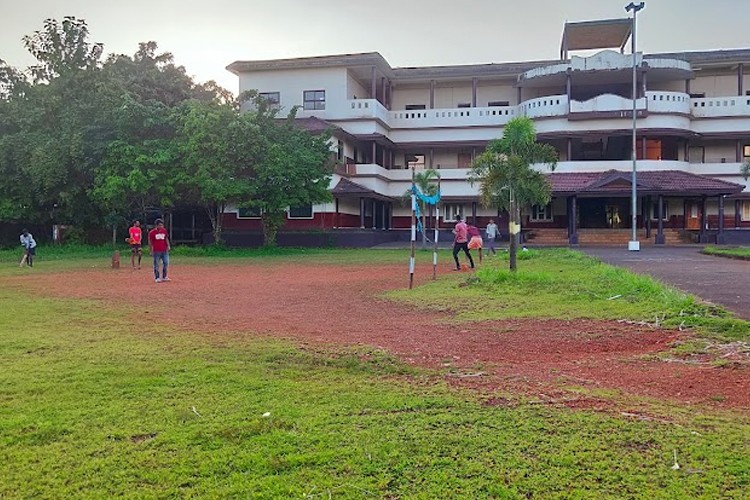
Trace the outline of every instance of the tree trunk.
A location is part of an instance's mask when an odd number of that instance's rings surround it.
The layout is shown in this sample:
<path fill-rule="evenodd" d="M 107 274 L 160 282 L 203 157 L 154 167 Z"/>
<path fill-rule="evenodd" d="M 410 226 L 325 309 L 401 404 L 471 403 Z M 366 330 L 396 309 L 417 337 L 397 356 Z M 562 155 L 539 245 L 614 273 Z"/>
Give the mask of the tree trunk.
<path fill-rule="evenodd" d="M 517 259 L 518 239 L 519 235 L 517 233 L 517 208 L 515 199 L 511 193 L 511 198 L 509 216 L 509 263 L 510 271 L 515 272 L 517 268 Z"/>
<path fill-rule="evenodd" d="M 117 235 L 117 225 L 115 224 L 113 224 L 112 229 L 112 239 L 113 249 L 116 249 Z"/>
<path fill-rule="evenodd" d="M 261 219 L 262 220 L 264 240 L 264 246 L 277 246 L 277 234 L 284 221 L 284 212 L 272 214 L 264 212 Z"/>

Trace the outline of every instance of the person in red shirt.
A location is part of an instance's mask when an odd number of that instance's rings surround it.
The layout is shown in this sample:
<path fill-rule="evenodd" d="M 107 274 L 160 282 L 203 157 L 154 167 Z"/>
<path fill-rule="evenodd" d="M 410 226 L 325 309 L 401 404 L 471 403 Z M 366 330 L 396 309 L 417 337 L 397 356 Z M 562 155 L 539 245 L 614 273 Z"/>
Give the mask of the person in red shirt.
<path fill-rule="evenodd" d="M 153 257 L 153 267 L 156 283 L 170 281 L 168 275 L 169 255 L 170 245 L 169 238 L 162 219 L 155 219 L 156 227 L 151 230 L 148 235 L 150 251 Z M 162 271 L 160 276 L 159 269 L 159 263 L 160 259 L 162 263 Z"/>
<path fill-rule="evenodd" d="M 462 215 L 457 218 L 459 219 L 454 228 L 453 233 L 455 236 L 454 240 L 453 255 L 457 271 L 461 271 L 461 266 L 458 257 L 459 250 L 463 250 L 470 263 L 471 268 L 474 269 L 474 262 L 468 247 L 468 239 L 467 226 Z"/>
<path fill-rule="evenodd" d="M 129 242 L 131 249 L 131 267 L 136 270 L 135 259 L 137 254 L 137 269 L 141 269 L 142 251 L 142 232 L 139 220 L 135 220 L 129 230 Z"/>

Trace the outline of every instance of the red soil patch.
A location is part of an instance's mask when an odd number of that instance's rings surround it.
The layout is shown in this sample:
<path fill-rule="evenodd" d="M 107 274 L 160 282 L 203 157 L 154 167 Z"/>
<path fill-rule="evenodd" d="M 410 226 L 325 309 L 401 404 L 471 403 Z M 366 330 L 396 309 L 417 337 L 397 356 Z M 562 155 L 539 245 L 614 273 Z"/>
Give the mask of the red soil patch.
<path fill-rule="evenodd" d="M 617 389 L 627 394 L 722 407 L 750 408 L 750 373 L 746 365 L 731 368 L 670 363 L 643 357 L 666 349 L 680 336 L 677 332 L 603 321 L 511 320 L 448 324 L 446 313 L 425 312 L 377 297 L 383 291 L 407 285 L 405 266 L 387 265 L 372 266 L 288 264 L 274 266 L 267 263 L 206 266 L 173 266 L 172 283 L 155 284 L 149 270 L 96 270 L 19 278 L 26 288 L 35 288 L 40 294 L 97 299 L 133 306 L 155 321 L 164 321 L 212 335 L 258 333 L 311 342 L 375 346 L 386 350 L 413 364 L 450 369 L 450 382 L 480 389 L 518 391 L 549 398 L 564 393 L 562 386 L 571 385 L 593 389 Z M 417 276 L 424 281 L 431 275 L 431 267 L 417 268 Z M 568 398 L 571 406 L 596 406 L 584 399 Z"/>

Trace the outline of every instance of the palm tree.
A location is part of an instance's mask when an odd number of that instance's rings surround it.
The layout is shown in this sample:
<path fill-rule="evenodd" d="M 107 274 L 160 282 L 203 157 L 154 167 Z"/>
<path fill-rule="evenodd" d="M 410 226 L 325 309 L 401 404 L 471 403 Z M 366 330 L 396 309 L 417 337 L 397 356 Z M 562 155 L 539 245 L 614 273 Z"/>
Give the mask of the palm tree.
<path fill-rule="evenodd" d="M 480 194 L 483 205 L 507 211 L 510 217 L 510 271 L 516 271 L 516 258 L 520 232 L 520 207 L 534 204 L 545 205 L 551 200 L 551 187 L 544 175 L 530 166 L 536 163 L 547 164 L 552 171 L 556 167 L 557 153 L 551 145 L 536 142 L 536 135 L 533 123 L 528 117 L 518 117 L 509 121 L 505 127 L 502 138 L 491 141 L 485 151 L 475 159 L 469 179 L 471 183 L 480 182 Z"/>
<path fill-rule="evenodd" d="M 438 171 L 434 169 L 426 169 L 414 174 L 414 183 L 420 192 L 427 196 L 432 196 L 436 195 L 438 191 L 438 187 L 436 183 L 432 182 L 434 180 L 439 180 L 440 176 Z M 417 198 L 417 203 L 419 203 L 422 221 L 422 248 L 425 248 L 427 243 L 427 227 L 426 223 L 429 209 L 426 203 Z M 411 196 L 411 191 L 407 191 L 407 196 Z"/>

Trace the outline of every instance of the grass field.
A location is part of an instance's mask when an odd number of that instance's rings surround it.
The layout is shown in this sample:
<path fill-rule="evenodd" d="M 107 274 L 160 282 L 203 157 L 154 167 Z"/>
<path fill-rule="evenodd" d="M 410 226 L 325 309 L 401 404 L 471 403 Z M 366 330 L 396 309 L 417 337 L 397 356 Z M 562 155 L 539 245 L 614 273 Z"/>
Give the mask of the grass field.
<path fill-rule="evenodd" d="M 739 258 L 750 260 L 750 247 L 734 247 L 730 248 L 709 246 L 704 248 L 703 253 L 711 255 L 715 255 Z"/>
<path fill-rule="evenodd" d="M 397 498 L 613 498 L 654 496 L 658 498 L 743 498 L 750 486 L 750 419 L 746 413 L 701 409 L 651 401 L 628 402 L 643 409 L 641 419 L 617 411 L 605 413 L 540 405 L 519 395 L 503 406 L 488 405 L 477 393 L 448 388 L 436 372 L 410 367 L 378 349 L 315 348 L 254 335 L 203 335 L 169 326 L 136 322 L 126 304 L 105 306 L 98 302 L 28 295 L 21 286 L 2 287 L 0 296 L 0 498 L 106 497 Z M 466 282 L 466 275 L 454 275 L 418 289 L 420 303 L 439 308 L 454 307 L 443 291 L 466 293 L 460 299 L 477 314 L 496 306 L 500 318 L 512 300 L 521 300 L 540 317 L 572 316 L 574 307 L 558 277 L 542 267 L 556 268 L 570 260 L 570 283 L 592 305 L 581 313 L 595 317 L 647 317 L 661 313 L 665 323 L 689 307 L 697 307 L 692 299 L 636 278 L 603 269 L 610 283 L 584 290 L 582 282 L 593 264 L 584 258 L 556 252 L 528 255 L 517 278 L 505 276 L 500 266 L 488 266 Z M 174 254 L 184 261 L 219 267 L 224 262 L 293 262 L 348 264 L 403 261 L 403 251 L 251 251 L 201 255 L 200 251 L 179 250 Z M 107 250 L 83 249 L 42 254 L 33 273 L 47 273 L 108 265 Z M 705 326 L 715 319 L 724 325 L 724 312 L 692 310 L 707 334 L 739 338 L 731 328 Z M 0 281 L 29 272 L 12 266 L 18 252 L 0 252 Z M 531 303 L 527 286 L 536 293 L 550 288 L 550 295 Z M 654 309 L 655 302 L 666 300 L 669 307 Z M 675 452 L 681 468 L 673 470 Z"/>

